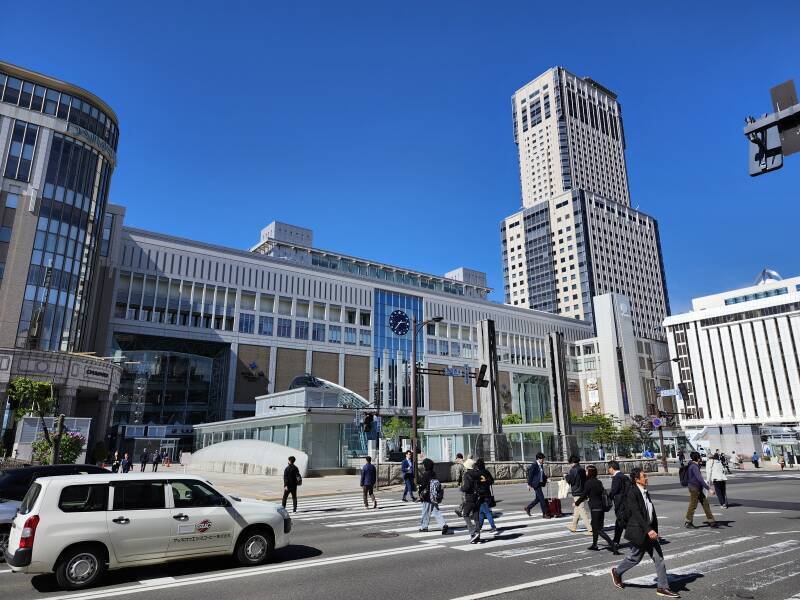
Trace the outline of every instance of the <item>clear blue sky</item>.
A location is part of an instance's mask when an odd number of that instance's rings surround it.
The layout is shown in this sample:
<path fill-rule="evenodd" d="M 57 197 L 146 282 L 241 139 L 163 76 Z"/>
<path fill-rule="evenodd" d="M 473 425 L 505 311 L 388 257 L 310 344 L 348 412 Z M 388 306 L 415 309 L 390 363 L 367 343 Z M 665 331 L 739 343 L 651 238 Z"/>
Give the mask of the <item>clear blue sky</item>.
<path fill-rule="evenodd" d="M 13 3 L 5 8 L 0 30 L 0 57 L 88 88 L 113 106 L 121 119 L 119 162 L 112 184 L 112 202 L 127 205 L 127 224 L 240 248 L 254 244 L 261 227 L 275 219 L 313 228 L 317 246 L 435 273 L 463 265 L 486 271 L 501 300 L 499 220 L 521 206 L 516 154 L 512 136 L 510 96 L 519 87 L 554 64 L 593 78 L 620 94 L 625 125 L 632 203 L 659 219 L 673 313 L 687 309 L 691 297 L 751 283 L 759 270 L 767 265 L 787 276 L 799 274 L 800 155 L 788 158 L 784 170 L 752 179 L 747 174 L 743 117 L 770 110 L 769 87 L 800 74 L 800 39 L 789 24 L 798 22 L 800 3 L 776 1 L 772 12 L 748 2 L 704 3 L 584 3 L 494 2 L 103 2 L 62 3 Z"/>

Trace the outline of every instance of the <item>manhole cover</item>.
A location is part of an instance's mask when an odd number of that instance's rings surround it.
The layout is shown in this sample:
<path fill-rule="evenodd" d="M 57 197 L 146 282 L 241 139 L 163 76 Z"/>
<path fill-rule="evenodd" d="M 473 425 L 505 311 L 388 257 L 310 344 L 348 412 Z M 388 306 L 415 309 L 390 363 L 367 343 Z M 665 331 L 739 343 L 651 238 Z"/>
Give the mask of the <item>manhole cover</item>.
<path fill-rule="evenodd" d="M 365 534 L 361 537 L 368 538 L 392 538 L 400 536 L 398 533 L 388 532 L 384 532 L 378 531 L 380 532 L 370 532 Z"/>

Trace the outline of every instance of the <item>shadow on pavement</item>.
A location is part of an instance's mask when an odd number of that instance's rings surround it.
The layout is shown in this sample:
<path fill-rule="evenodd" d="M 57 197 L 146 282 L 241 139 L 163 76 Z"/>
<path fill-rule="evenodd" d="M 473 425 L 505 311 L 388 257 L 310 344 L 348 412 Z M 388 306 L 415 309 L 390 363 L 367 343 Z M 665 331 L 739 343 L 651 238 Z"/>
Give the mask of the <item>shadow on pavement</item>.
<path fill-rule="evenodd" d="M 144 567 L 134 567 L 107 572 L 100 585 L 94 586 L 91 590 L 100 590 L 106 587 L 136 583 L 144 580 L 162 577 L 178 577 L 209 574 L 238 568 L 243 569 L 259 567 L 239 567 L 231 556 L 218 556 L 209 558 L 183 560 L 169 563 Z M 324 553 L 320 550 L 313 547 L 301 545 L 292 545 L 287 547 L 276 550 L 274 556 L 260 567 L 287 563 L 294 561 L 318 557 Z M 58 587 L 54 575 L 35 575 L 31 580 L 32 586 L 38 591 L 44 593 L 61 591 Z"/>

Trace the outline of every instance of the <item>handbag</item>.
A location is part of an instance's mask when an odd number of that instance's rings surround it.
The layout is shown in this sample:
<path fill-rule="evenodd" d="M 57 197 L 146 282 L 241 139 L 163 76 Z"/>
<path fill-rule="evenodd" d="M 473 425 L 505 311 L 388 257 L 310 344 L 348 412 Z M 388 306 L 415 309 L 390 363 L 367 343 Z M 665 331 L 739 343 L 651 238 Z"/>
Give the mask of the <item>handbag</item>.
<path fill-rule="evenodd" d="M 557 496 L 559 499 L 563 499 L 567 498 L 570 494 L 570 486 L 565 479 L 561 479 L 558 483 L 558 491 Z"/>
<path fill-rule="evenodd" d="M 613 507 L 613 503 L 606 492 L 604 491 L 602 495 L 602 508 L 604 512 L 609 512 Z"/>
<path fill-rule="evenodd" d="M 493 508 L 497 505 L 493 492 L 493 486 L 491 489 L 491 495 L 487 496 L 486 499 L 486 503 L 489 508 Z"/>
<path fill-rule="evenodd" d="M 302 485 L 302 477 L 298 472 L 296 476 L 296 484 L 298 487 Z"/>

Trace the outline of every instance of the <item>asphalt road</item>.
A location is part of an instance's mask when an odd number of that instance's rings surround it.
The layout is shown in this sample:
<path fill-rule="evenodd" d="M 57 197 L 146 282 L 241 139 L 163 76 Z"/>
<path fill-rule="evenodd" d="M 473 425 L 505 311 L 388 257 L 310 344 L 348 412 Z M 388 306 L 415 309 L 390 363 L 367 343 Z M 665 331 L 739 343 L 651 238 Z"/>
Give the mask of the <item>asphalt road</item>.
<path fill-rule="evenodd" d="M 448 508 L 445 512 L 449 525 L 460 526 L 453 535 L 443 536 L 437 531 L 418 533 L 419 505 L 399 502 L 400 493 L 379 494 L 379 510 L 364 510 L 357 489 L 352 495 L 303 500 L 295 520 L 293 546 L 278 551 L 273 561 L 259 568 L 237 568 L 228 559 L 206 559 L 109 573 L 101 587 L 81 593 L 57 592 L 53 577 L 12 574 L 0 563 L 1 597 L 22 600 L 33 598 L 88 600 L 106 598 L 200 599 L 223 598 L 250 599 L 348 599 L 364 596 L 407 597 L 442 600 L 468 600 L 493 597 L 520 599 L 539 595 L 548 599 L 605 598 L 656 598 L 653 565 L 644 561 L 626 575 L 626 590 L 615 589 L 608 572 L 620 559 L 607 551 L 587 551 L 591 539 L 579 530 L 576 535 L 566 530 L 568 519 L 543 521 L 540 516 L 528 518 L 521 509 L 530 497 L 524 485 L 496 486 L 498 536 L 485 535 L 480 545 L 469 545 L 461 520 Z M 664 551 L 672 587 L 685 598 L 708 599 L 800 600 L 800 473 L 750 473 L 736 474 L 728 484 L 731 508 L 723 511 L 712 497 L 712 508 L 722 527 L 687 530 L 682 527 L 688 496 L 673 477 L 652 478 L 650 491 L 659 515 Z M 447 489 L 444 504 L 452 507 L 459 497 L 455 490 Z M 702 525 L 702 510 L 695 518 L 695 524 Z"/>

